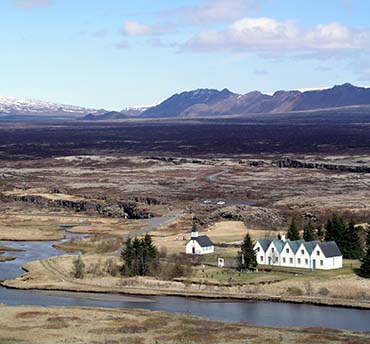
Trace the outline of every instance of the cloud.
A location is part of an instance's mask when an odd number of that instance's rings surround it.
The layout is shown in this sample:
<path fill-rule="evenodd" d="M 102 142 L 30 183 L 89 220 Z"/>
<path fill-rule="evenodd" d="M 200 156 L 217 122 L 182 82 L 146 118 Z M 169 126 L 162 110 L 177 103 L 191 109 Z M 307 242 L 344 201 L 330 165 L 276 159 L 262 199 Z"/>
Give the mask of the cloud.
<path fill-rule="evenodd" d="M 174 26 L 170 24 L 167 25 L 163 24 L 159 24 L 149 25 L 145 24 L 135 21 L 126 21 L 123 26 L 122 33 L 127 36 L 131 36 L 135 37 L 140 36 L 158 36 L 173 33 L 177 31 Z"/>
<path fill-rule="evenodd" d="M 370 50 L 370 28 L 350 28 L 338 23 L 330 23 L 317 25 L 309 29 L 303 29 L 299 27 L 295 21 L 280 21 L 269 18 L 244 18 L 234 22 L 223 30 L 213 30 L 203 31 L 197 34 L 186 42 L 182 48 L 193 51 L 233 51 L 256 52 L 267 54 L 285 53 L 324 52 L 333 52 L 355 50 Z"/>
<path fill-rule="evenodd" d="M 207 24 L 227 20 L 233 20 L 241 17 L 241 16 L 254 13 L 266 0 L 206 0 L 197 5 L 181 7 L 170 11 L 161 12 L 163 14 L 169 16 L 177 16 L 181 17 L 188 22 L 195 24 Z"/>
<path fill-rule="evenodd" d="M 254 74 L 258 76 L 265 76 L 269 74 L 266 70 L 260 69 L 256 69 L 255 71 L 254 69 Z"/>
<path fill-rule="evenodd" d="M 14 1 L 16 7 L 24 9 L 29 9 L 36 8 L 47 7 L 51 5 L 52 4 L 52 0 L 13 0 L 13 3 Z"/>
<path fill-rule="evenodd" d="M 130 49 L 130 45 L 129 42 L 125 41 L 122 41 L 114 46 L 118 49 L 125 50 Z"/>

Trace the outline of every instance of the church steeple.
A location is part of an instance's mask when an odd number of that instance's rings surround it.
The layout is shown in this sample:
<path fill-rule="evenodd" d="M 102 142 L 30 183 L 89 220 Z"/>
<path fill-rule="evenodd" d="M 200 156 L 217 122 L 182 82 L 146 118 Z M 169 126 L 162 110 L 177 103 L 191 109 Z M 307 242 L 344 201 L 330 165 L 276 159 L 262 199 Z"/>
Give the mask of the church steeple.
<path fill-rule="evenodd" d="M 191 238 L 197 238 L 199 234 L 198 231 L 198 229 L 195 223 L 193 223 L 193 225 L 191 233 Z"/>

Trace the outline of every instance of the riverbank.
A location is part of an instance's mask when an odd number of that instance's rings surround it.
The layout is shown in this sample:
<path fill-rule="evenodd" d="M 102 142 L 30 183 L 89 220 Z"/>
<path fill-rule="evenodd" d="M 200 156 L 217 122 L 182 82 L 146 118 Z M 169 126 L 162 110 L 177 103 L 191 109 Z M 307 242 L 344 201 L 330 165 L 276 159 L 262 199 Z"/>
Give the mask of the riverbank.
<path fill-rule="evenodd" d="M 0 306 L 0 343 L 25 344 L 49 344 L 60 343 L 61 337 L 65 343 L 119 343 L 132 344 L 161 343 L 165 344 L 184 343 L 213 343 L 221 344 L 262 343 L 310 343 L 314 342 L 327 343 L 370 343 L 370 335 L 365 333 L 314 328 L 308 329 L 295 328 L 279 329 L 264 327 L 258 327 L 245 324 L 227 324 L 178 314 L 137 310 L 92 308 L 82 307 L 10 307 Z"/>
<path fill-rule="evenodd" d="M 250 284 L 230 286 L 220 285 L 209 285 L 205 283 L 191 283 L 187 282 L 158 280 L 154 278 L 145 277 L 123 278 L 119 276 L 111 276 L 103 272 L 109 262 L 119 263 L 119 258 L 99 255 L 85 255 L 83 259 L 89 271 L 95 271 L 88 274 L 82 279 L 76 279 L 72 277 L 71 273 L 75 256 L 71 255 L 62 256 L 28 263 L 24 265 L 25 274 L 13 280 L 7 280 L 1 283 L 5 287 L 14 289 L 81 292 L 155 296 L 172 296 L 195 297 L 211 299 L 251 300 L 296 303 L 364 309 L 370 309 L 370 299 L 367 294 L 370 290 L 370 285 L 369 281 L 350 275 L 340 275 L 328 281 L 320 280 L 302 281 L 300 277 L 274 281 L 270 283 L 258 285 L 255 281 Z M 306 288 L 301 295 L 292 295 L 300 288 Z M 331 294 L 334 285 L 338 290 L 337 294 Z M 329 291 L 327 296 L 320 295 L 324 289 Z M 261 283 L 266 283 L 264 278 Z"/>

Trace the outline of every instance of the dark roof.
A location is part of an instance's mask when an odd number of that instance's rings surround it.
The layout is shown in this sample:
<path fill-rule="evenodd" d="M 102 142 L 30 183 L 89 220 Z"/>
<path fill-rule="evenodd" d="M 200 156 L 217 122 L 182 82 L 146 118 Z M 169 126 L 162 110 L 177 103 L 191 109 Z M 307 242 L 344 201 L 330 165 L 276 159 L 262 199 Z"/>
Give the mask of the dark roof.
<path fill-rule="evenodd" d="M 319 246 L 321 249 L 326 258 L 334 257 L 338 256 L 342 256 L 342 254 L 337 245 L 334 241 L 330 241 L 332 242 L 324 242 L 319 244 Z"/>
<path fill-rule="evenodd" d="M 210 240 L 208 236 L 204 235 L 205 236 L 200 236 L 192 239 L 195 240 L 196 240 L 201 247 L 206 247 L 213 246 L 213 244 L 211 240 Z"/>

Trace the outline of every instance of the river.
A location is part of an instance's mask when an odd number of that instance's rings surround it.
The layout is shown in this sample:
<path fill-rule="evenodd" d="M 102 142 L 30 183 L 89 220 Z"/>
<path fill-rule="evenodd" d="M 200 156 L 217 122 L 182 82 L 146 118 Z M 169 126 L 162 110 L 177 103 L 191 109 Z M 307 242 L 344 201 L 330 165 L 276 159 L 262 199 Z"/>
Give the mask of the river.
<path fill-rule="evenodd" d="M 53 306 L 80 306 L 118 308 L 137 308 L 155 311 L 176 312 L 203 317 L 213 320 L 218 320 L 226 322 L 244 322 L 261 326 L 284 327 L 320 327 L 351 330 L 356 331 L 370 331 L 370 310 L 365 310 L 334 307 L 327 307 L 299 304 L 252 301 L 206 300 L 193 298 L 161 296 L 153 297 L 131 296 L 106 294 L 43 292 L 7 289 L 0 286 L 0 303 L 11 306 L 22 305 Z M 0 263 L 0 280 L 15 278 L 22 273 L 22 265 L 31 261 L 64 254 L 64 252 L 53 247 L 54 242 L 2 242 L 1 245 L 23 250 L 22 252 L 9 252 L 4 255 L 17 256 L 17 260 Z M 68 233 L 69 238 L 76 235 Z"/>

